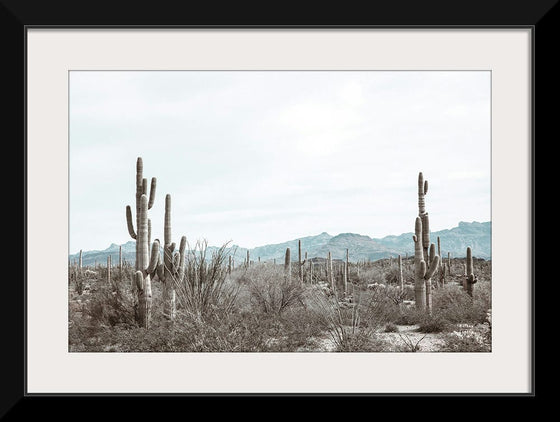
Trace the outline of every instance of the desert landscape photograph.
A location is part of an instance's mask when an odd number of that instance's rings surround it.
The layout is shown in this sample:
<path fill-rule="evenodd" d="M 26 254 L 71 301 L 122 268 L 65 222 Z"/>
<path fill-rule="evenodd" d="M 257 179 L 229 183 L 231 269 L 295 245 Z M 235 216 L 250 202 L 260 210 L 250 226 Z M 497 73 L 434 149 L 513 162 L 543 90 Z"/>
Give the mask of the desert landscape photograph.
<path fill-rule="evenodd" d="M 145 71 L 70 71 L 69 80 L 68 351 L 109 353 L 152 352 L 414 353 L 492 353 L 491 90 L 490 71 Z"/>

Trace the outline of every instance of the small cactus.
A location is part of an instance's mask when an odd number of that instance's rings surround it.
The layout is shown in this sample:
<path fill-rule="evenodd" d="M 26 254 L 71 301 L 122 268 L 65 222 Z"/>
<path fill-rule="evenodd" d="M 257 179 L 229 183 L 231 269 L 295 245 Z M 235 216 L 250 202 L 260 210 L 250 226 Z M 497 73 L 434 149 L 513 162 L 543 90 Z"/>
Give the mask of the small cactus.
<path fill-rule="evenodd" d="M 328 283 L 332 289 L 334 292 L 335 290 L 335 283 L 334 276 L 332 258 L 331 253 L 329 250 L 327 257 L 327 277 Z"/>
<path fill-rule="evenodd" d="M 285 255 L 285 261 L 284 266 L 285 278 L 286 276 L 288 280 L 291 280 L 291 252 L 289 246 L 286 250 Z"/>
<path fill-rule="evenodd" d="M 473 290 L 474 284 L 478 281 L 478 277 L 473 273 L 473 264 L 472 251 L 470 247 L 467 247 L 466 266 L 466 276 L 465 280 L 464 287 L 467 293 L 472 297 L 473 295 Z"/>
<path fill-rule="evenodd" d="M 303 274 L 302 255 L 301 244 L 301 240 L 298 240 L 298 275 L 300 283 L 303 283 Z"/>

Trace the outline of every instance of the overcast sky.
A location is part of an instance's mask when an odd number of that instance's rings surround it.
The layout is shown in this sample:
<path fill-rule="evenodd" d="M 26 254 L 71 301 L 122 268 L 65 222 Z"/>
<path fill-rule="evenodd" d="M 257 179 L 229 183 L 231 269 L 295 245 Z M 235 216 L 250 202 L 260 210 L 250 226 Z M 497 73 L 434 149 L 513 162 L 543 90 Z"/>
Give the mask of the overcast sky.
<path fill-rule="evenodd" d="M 136 158 L 141 156 L 144 163 L 144 178 L 157 177 L 157 196 L 150 214 L 154 238 L 163 239 L 163 216 L 166 193 L 172 194 L 173 241 L 185 234 L 190 244 L 201 238 L 218 247 L 226 242 L 249 248 L 319 234 L 357 233 L 376 238 L 413 231 L 417 208 L 417 176 L 421 170 L 429 183 L 426 205 L 432 231 L 455 227 L 461 221 L 490 221 L 490 72 L 334 71 L 138 71 L 132 72 L 76 71 L 70 72 L 70 252 L 107 248 L 112 243 L 121 244 L 131 240 L 126 227 L 125 207 L 130 204 L 134 211 Z"/>

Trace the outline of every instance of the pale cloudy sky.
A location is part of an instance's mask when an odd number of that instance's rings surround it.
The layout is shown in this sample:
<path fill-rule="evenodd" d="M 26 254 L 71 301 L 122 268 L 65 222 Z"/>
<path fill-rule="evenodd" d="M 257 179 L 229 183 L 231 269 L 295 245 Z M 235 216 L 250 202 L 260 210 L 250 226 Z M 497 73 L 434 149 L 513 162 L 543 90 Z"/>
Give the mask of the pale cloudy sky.
<path fill-rule="evenodd" d="M 417 175 L 421 170 L 430 183 L 426 201 L 432 231 L 455 227 L 459 221 L 490 221 L 491 154 L 490 133 L 490 71 L 455 71 L 262 71 L 71 71 L 70 76 L 70 251 L 101 249 L 131 240 L 126 227 L 125 207 L 130 204 L 134 210 L 136 158 L 143 157 L 145 178 L 157 177 L 157 197 L 150 214 L 154 237 L 162 238 L 165 194 L 172 195 L 173 238 L 177 241 L 185 234 L 190 243 L 203 238 L 216 247 L 227 242 L 249 248 L 327 232 L 332 235 L 351 232 L 376 238 L 413 231 L 417 208 Z"/>

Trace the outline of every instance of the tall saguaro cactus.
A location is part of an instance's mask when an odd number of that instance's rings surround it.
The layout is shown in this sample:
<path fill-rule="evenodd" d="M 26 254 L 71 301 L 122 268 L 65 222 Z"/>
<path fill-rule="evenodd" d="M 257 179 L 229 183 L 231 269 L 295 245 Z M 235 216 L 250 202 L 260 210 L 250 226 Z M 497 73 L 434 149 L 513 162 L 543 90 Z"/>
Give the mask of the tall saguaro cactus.
<path fill-rule="evenodd" d="M 473 289 L 474 285 L 478 280 L 477 276 L 473 272 L 473 264 L 472 251 L 470 247 L 467 247 L 466 258 L 466 276 L 465 280 L 464 287 L 467 293 L 472 297 L 473 295 Z"/>
<path fill-rule="evenodd" d="M 163 313 L 166 318 L 170 320 L 174 320 L 176 316 L 176 293 L 175 286 L 183 280 L 185 272 L 185 261 L 186 237 L 182 236 L 179 247 L 179 251 L 175 252 L 176 245 L 172 240 L 171 213 L 171 195 L 167 194 L 165 200 L 164 229 L 163 263 L 160 262 L 157 268 L 158 277 L 163 285 L 162 300 L 163 298 Z"/>
<path fill-rule="evenodd" d="M 156 178 L 152 178 L 149 196 L 148 199 L 148 186 L 147 179 L 143 178 L 143 162 L 141 157 L 138 156 L 136 166 L 136 192 L 135 199 L 136 221 L 136 232 L 134 228 L 131 206 L 126 205 L 126 213 L 127 227 L 130 235 L 136 242 L 136 256 L 134 282 L 136 293 L 136 317 L 138 324 L 146 328 L 149 327 L 151 315 L 151 282 L 150 278 L 155 272 L 159 256 L 159 242 L 154 242 L 151 250 L 157 252 L 150 258 L 149 242 L 150 234 L 150 222 L 148 218 L 148 210 L 152 208 L 155 199 L 156 183 Z"/>
<path fill-rule="evenodd" d="M 415 247 L 415 288 L 416 308 L 426 310 L 431 314 L 432 304 L 432 288 L 431 279 L 436 270 L 439 268 L 440 257 L 435 251 L 435 245 L 430 242 L 429 217 L 426 211 L 425 199 L 428 189 L 428 181 L 423 179 L 423 173 L 420 172 L 418 178 L 418 205 L 419 213 L 415 223 L 415 233 L 413 236 Z"/>

